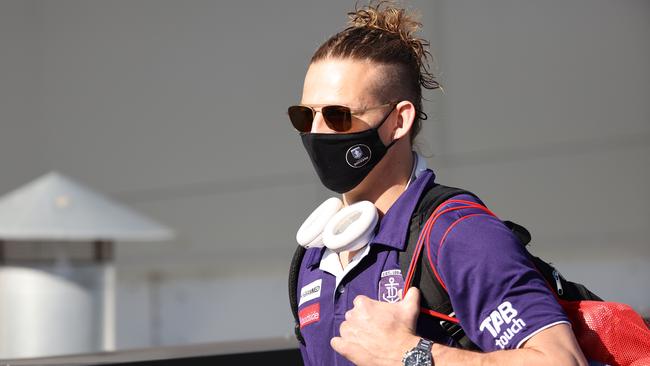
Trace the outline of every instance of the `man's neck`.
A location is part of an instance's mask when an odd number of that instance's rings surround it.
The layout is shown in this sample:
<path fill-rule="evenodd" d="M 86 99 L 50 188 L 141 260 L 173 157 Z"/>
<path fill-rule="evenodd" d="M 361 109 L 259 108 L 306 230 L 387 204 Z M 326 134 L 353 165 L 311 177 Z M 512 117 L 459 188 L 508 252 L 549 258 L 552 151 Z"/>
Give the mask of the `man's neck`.
<path fill-rule="evenodd" d="M 393 167 L 393 169 L 376 169 L 371 172 L 361 185 L 351 191 L 344 194 L 343 199 L 346 205 L 364 200 L 372 201 L 379 212 L 381 218 L 401 195 L 405 190 L 412 173 L 414 161 L 413 155 L 409 150 L 409 154 L 401 154 L 397 157 L 391 157 L 392 159 L 381 162 L 376 168 L 380 168 L 383 162 L 386 166 Z M 358 251 L 339 252 L 339 257 L 342 267 L 345 268 Z"/>
<path fill-rule="evenodd" d="M 405 190 L 410 178 L 413 167 L 414 161 L 411 151 L 407 154 L 401 154 L 397 156 L 386 156 L 386 161 L 382 161 L 368 176 L 360 185 L 353 190 L 343 195 L 343 200 L 346 205 L 365 200 L 373 202 L 382 217 Z M 385 170 L 384 166 L 393 168 Z"/>

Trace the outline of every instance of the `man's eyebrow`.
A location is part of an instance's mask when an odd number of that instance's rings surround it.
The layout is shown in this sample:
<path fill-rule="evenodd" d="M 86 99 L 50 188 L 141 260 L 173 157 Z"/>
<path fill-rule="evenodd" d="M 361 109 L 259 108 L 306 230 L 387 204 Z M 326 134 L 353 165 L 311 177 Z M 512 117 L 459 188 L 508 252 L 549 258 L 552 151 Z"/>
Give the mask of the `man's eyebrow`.
<path fill-rule="evenodd" d="M 338 103 L 324 103 L 320 104 L 314 103 L 301 103 L 300 105 L 316 107 L 320 107 L 332 105 L 348 106 L 350 105 Z"/>

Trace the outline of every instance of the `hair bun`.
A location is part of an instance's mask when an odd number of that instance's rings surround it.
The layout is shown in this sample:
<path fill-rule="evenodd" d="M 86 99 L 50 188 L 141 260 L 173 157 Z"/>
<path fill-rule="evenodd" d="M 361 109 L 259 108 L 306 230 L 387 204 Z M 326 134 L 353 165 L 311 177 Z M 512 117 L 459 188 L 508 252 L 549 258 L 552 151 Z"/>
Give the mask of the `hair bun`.
<path fill-rule="evenodd" d="M 411 11 L 406 10 L 397 6 L 393 1 L 371 1 L 369 4 L 360 8 L 356 6 L 354 11 L 348 13 L 349 21 L 349 29 L 354 28 L 363 28 L 381 31 L 397 35 L 412 51 L 418 67 L 420 71 L 420 81 L 421 86 L 427 89 L 436 89 L 441 87 L 436 79 L 429 69 L 429 58 L 432 56 L 428 50 L 430 44 L 427 40 L 416 37 L 416 33 L 421 29 L 422 25 L 418 20 L 419 15 Z M 423 114 L 424 120 L 427 114 Z"/>
<path fill-rule="evenodd" d="M 416 20 L 415 14 L 406 12 L 405 9 L 397 8 L 392 2 L 386 1 L 381 1 L 374 4 L 372 2 L 367 6 L 348 13 L 349 19 L 349 25 L 352 27 L 365 27 L 378 29 L 397 34 L 406 42 L 414 40 L 413 35 L 421 28 L 422 24 Z"/>

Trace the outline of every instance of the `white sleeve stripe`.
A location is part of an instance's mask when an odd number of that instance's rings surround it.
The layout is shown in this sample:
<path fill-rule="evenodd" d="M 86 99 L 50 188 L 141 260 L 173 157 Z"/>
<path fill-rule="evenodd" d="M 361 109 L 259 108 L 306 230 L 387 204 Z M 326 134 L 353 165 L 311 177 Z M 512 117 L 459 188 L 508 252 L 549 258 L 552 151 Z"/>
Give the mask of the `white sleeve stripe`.
<path fill-rule="evenodd" d="M 519 349 L 523 343 L 524 343 L 531 338 L 540 332 L 546 329 L 559 324 L 566 323 L 570 325 L 571 327 L 571 322 L 564 320 L 560 321 L 548 324 L 539 328 L 524 338 L 517 344 L 516 349 Z"/>

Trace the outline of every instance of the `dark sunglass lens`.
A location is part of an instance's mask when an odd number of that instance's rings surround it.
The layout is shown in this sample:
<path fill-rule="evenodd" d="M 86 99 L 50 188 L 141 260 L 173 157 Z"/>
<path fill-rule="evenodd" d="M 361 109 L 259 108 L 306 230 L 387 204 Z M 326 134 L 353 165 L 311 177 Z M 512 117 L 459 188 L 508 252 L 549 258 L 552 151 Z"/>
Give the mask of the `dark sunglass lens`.
<path fill-rule="evenodd" d="M 289 118 L 293 125 L 295 129 L 301 132 L 308 132 L 311 130 L 313 119 L 313 112 L 310 108 L 303 106 L 290 106 L 288 112 Z"/>
<path fill-rule="evenodd" d="M 351 129 L 351 112 L 349 108 L 344 106 L 339 106 L 333 105 L 331 106 L 326 106 L 322 108 L 322 113 L 325 121 L 330 128 L 336 131 L 342 132 Z"/>

